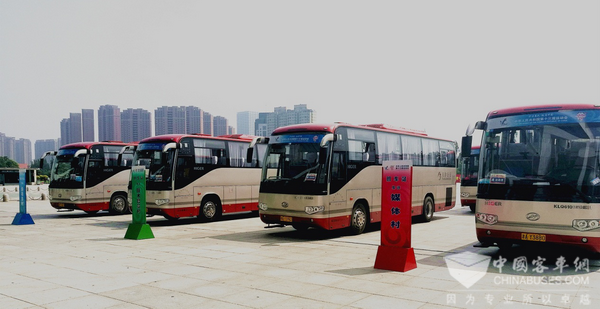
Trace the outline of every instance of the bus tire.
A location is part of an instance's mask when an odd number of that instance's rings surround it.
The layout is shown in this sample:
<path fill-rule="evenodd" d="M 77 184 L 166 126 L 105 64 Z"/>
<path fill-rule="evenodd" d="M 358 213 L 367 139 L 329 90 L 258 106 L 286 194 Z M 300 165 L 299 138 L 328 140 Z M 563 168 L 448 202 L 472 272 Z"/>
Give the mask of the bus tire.
<path fill-rule="evenodd" d="M 206 221 L 213 221 L 220 217 L 222 211 L 221 206 L 217 198 L 211 197 L 207 197 L 202 200 L 201 205 L 199 211 L 199 217 Z"/>
<path fill-rule="evenodd" d="M 129 212 L 129 209 L 126 196 L 125 196 L 121 194 L 116 194 L 111 198 L 109 212 L 116 214 L 125 214 Z"/>
<path fill-rule="evenodd" d="M 423 203 L 423 211 L 421 215 L 420 216 L 421 221 L 425 222 L 429 222 L 432 220 L 434 212 L 434 201 L 432 197 L 430 196 L 426 196 Z"/>
<path fill-rule="evenodd" d="M 469 205 L 469 207 L 472 213 L 473 212 L 474 213 L 476 209 L 474 204 L 470 204 L 472 205 Z"/>
<path fill-rule="evenodd" d="M 363 233 L 367 226 L 369 221 L 369 216 L 365 206 L 361 202 L 356 203 L 352 211 L 350 226 L 352 232 L 356 235 Z"/>

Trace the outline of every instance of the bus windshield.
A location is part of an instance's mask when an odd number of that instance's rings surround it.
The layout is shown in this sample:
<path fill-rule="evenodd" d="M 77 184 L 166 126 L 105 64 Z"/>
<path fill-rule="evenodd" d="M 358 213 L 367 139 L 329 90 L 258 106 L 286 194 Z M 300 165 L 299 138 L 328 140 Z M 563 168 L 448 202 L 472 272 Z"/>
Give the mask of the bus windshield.
<path fill-rule="evenodd" d="M 84 170 L 86 155 L 81 155 L 76 157 L 74 156 L 79 149 L 60 149 L 53 164 L 53 170 L 51 174 L 51 181 L 55 187 L 83 188 Z"/>
<path fill-rule="evenodd" d="M 484 199 L 497 199 L 537 201 L 584 202 L 598 202 L 600 198 L 600 180 L 598 171 L 600 146 L 600 123 L 546 124 L 542 125 L 489 128 L 483 138 L 482 149 L 485 153 L 480 176 L 484 176 L 479 182 L 478 197 Z"/>
<path fill-rule="evenodd" d="M 269 145 L 265 158 L 265 165 L 263 169 L 261 192 L 277 193 L 282 192 L 296 194 L 327 194 L 327 175 L 326 164 L 319 164 L 319 156 L 321 152 L 320 140 L 322 139 L 322 135 L 310 135 L 309 142 L 297 136 L 285 139 L 291 142 L 277 143 L 273 143 Z"/>
<path fill-rule="evenodd" d="M 164 189 L 171 188 L 172 172 L 171 162 L 173 162 L 174 149 L 170 149 L 163 153 L 163 147 L 168 143 L 144 143 L 138 145 L 138 147 L 134 157 L 134 166 L 144 166 L 148 170 L 147 181 L 147 189 Z"/>

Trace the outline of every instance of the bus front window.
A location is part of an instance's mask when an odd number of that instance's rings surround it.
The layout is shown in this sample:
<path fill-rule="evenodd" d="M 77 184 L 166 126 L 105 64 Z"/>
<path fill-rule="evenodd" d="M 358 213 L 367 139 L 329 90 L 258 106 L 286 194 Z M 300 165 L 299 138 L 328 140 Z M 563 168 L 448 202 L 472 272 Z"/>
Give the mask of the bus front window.
<path fill-rule="evenodd" d="M 600 124 L 568 124 L 566 125 L 551 125 L 492 129 L 484 135 L 483 144 L 486 161 L 482 163 L 481 176 L 485 176 L 479 181 L 478 197 L 486 199 L 501 199 L 535 201 L 596 202 L 600 200 L 600 175 L 598 171 L 600 146 Z"/>
<path fill-rule="evenodd" d="M 266 154 L 262 177 L 263 185 L 261 188 L 265 192 L 277 192 L 281 191 L 285 188 L 286 193 L 292 191 L 298 194 L 325 194 L 327 177 L 326 164 L 320 164 L 319 157 L 321 148 L 319 143 L 288 143 L 284 144 L 270 144 Z"/>
<path fill-rule="evenodd" d="M 165 152 L 161 151 L 164 144 L 140 144 L 135 154 L 133 165 L 136 166 L 143 166 L 148 170 L 147 179 L 147 189 L 167 189 L 171 188 L 172 168 L 171 162 L 173 162 L 174 149 L 170 149 Z"/>
<path fill-rule="evenodd" d="M 51 183 L 53 187 L 61 187 L 66 185 L 70 187 L 74 186 L 83 188 L 85 156 L 79 156 L 75 157 L 74 155 L 77 149 L 68 149 L 59 151 L 53 164 L 53 169 L 51 175 Z"/>

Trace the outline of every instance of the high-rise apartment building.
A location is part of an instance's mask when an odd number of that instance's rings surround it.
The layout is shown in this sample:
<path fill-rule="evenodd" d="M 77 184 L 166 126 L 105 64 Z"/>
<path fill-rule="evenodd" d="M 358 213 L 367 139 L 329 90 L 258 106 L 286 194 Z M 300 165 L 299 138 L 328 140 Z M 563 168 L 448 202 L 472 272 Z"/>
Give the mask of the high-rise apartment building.
<path fill-rule="evenodd" d="M 70 142 L 68 143 L 72 143 L 81 142 L 82 140 L 82 120 L 81 113 L 70 113 L 69 122 L 69 134 Z"/>
<path fill-rule="evenodd" d="M 139 141 L 145 138 L 152 136 L 151 125 L 151 115 L 149 111 L 139 108 L 137 109 L 128 109 L 124 110 L 121 114 L 121 140 L 124 142 L 134 142 Z"/>
<path fill-rule="evenodd" d="M 214 119 L 214 126 L 213 124 L 214 129 L 213 133 L 215 137 L 216 136 L 231 134 L 230 133 L 227 119 L 221 116 L 216 116 L 212 119 Z"/>
<path fill-rule="evenodd" d="M 15 155 L 14 142 L 15 141 L 14 137 L 9 137 L 4 134 L 5 133 L 0 133 L 0 157 L 1 157 L 5 156 L 14 160 Z"/>
<path fill-rule="evenodd" d="M 213 117 L 210 113 L 206 112 L 204 112 L 203 115 L 203 129 L 202 133 L 210 135 L 215 136 L 214 134 Z"/>
<path fill-rule="evenodd" d="M 258 118 L 255 122 L 256 135 L 269 136 L 276 128 L 289 125 L 307 123 L 314 123 L 315 113 L 313 110 L 307 108 L 307 104 L 298 104 L 300 105 L 295 105 L 293 110 L 289 110 L 285 107 L 276 107 L 272 113 L 260 113 Z"/>
<path fill-rule="evenodd" d="M 58 144 L 56 140 L 54 139 L 47 139 L 45 140 L 36 140 L 34 144 L 34 147 L 35 159 L 39 159 L 45 153 L 49 151 L 55 151 L 59 149 Z"/>
<path fill-rule="evenodd" d="M 155 113 L 155 135 L 172 134 L 179 134 L 186 133 L 186 118 L 185 107 L 181 106 L 182 107 L 172 106 L 170 107 L 164 106 L 156 109 L 154 115 Z"/>
<path fill-rule="evenodd" d="M 82 141 L 87 142 L 91 142 L 95 140 L 95 131 L 94 110 L 92 109 L 82 109 L 81 117 L 82 131 Z"/>
<path fill-rule="evenodd" d="M 85 141 L 95 141 L 95 129 L 94 114 L 92 109 L 82 109 L 82 113 L 70 113 L 69 117 L 62 120 L 60 124 L 60 129 L 61 135 L 60 140 L 61 146 L 67 144 Z"/>
<path fill-rule="evenodd" d="M 31 141 L 28 139 L 21 139 L 23 138 L 15 140 L 15 155 L 14 159 L 17 163 L 22 164 L 30 164 L 32 161 L 32 148 Z"/>
<path fill-rule="evenodd" d="M 81 142 L 82 140 L 82 124 L 81 113 L 70 113 L 69 118 L 65 118 L 60 122 L 61 140 L 63 145 L 72 143 Z"/>
<path fill-rule="evenodd" d="M 98 133 L 99 141 L 117 141 L 121 140 L 121 118 L 120 107 L 113 105 L 105 105 L 99 107 L 98 114 Z"/>
<path fill-rule="evenodd" d="M 255 135 L 260 136 L 270 136 L 271 131 L 268 131 L 267 120 L 267 118 L 270 113 L 265 112 L 259 113 L 259 117 L 255 120 L 254 125 L 254 129 Z"/>
<path fill-rule="evenodd" d="M 204 112 L 197 107 L 193 106 L 189 106 L 185 108 L 186 116 L 186 133 L 190 134 L 197 133 L 203 133 L 203 116 Z"/>
<path fill-rule="evenodd" d="M 242 112 L 237 112 L 237 132 L 240 134 L 244 134 L 255 135 L 255 122 L 259 116 L 259 112 L 249 111 Z"/>

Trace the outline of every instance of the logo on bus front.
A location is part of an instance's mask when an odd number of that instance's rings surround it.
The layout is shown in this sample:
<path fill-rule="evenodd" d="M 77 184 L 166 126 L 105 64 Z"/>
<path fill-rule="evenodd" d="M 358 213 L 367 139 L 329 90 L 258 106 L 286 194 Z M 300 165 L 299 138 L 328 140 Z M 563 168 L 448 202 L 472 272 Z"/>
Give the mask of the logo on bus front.
<path fill-rule="evenodd" d="M 531 212 L 526 215 L 526 218 L 531 221 L 536 221 L 540 219 L 540 215 L 539 214 L 534 212 Z"/>

